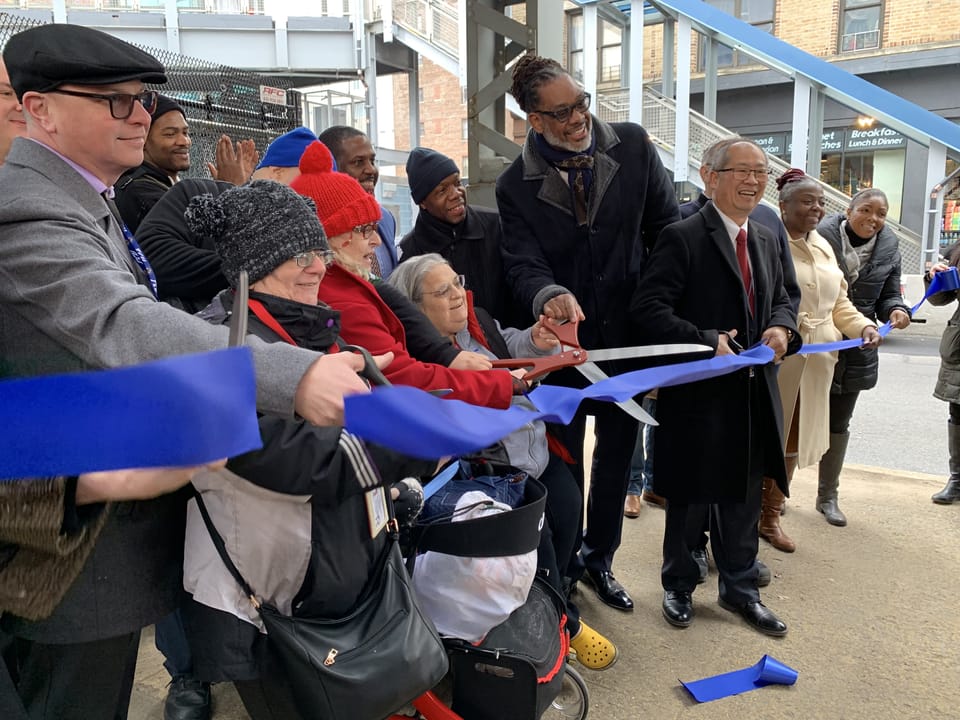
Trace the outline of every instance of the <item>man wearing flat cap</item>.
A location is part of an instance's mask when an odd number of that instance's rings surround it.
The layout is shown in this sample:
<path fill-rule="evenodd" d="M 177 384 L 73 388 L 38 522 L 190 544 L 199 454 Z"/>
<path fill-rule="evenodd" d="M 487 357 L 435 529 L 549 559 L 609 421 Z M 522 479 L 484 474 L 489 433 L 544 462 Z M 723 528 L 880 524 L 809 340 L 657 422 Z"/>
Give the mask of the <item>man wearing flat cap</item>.
<path fill-rule="evenodd" d="M 429 148 L 417 147 L 409 154 L 406 169 L 412 200 L 419 206 L 419 212 L 414 227 L 400 242 L 401 260 L 428 253 L 438 253 L 446 259 L 457 272 L 465 276 L 468 289 L 472 291 L 475 305 L 484 309 L 505 326 L 526 327 L 533 321 L 532 315 L 520 308 L 506 282 L 500 253 L 501 237 L 499 213 L 494 209 L 466 204 L 466 190 L 461 181 L 459 168 L 451 158 Z"/>
<path fill-rule="evenodd" d="M 110 194 L 122 172 L 140 165 L 157 93 L 146 89 L 143 83 L 165 83 L 164 67 L 150 55 L 110 35 L 80 26 L 49 24 L 11 36 L 3 53 L 12 86 L 23 106 L 28 139 L 16 138 L 0 172 L 0 377 L 18 377 L 127 365 L 176 354 L 225 348 L 229 333 L 157 300 L 154 274 L 131 234 L 122 232 Z M 30 718 L 112 720 L 127 716 L 141 629 L 172 612 L 180 592 L 185 498 L 175 493 L 149 501 L 112 504 L 85 566 L 52 614 L 22 612 L 0 616 L 0 647 Z M 360 357 L 349 352 L 322 356 L 282 343 L 268 345 L 248 337 L 257 373 L 257 399 L 260 412 L 301 417 L 320 425 L 342 424 L 343 394 L 367 390 L 357 373 L 363 366 Z M 75 517 L 75 483 L 58 486 L 65 512 Z M 0 546 L 0 564 L 10 561 L 19 547 Z M 25 503 L 38 492 L 24 483 L 22 495 Z M 162 432 L 162 428 L 143 428 L 148 433 Z"/>
<path fill-rule="evenodd" d="M 124 173 L 117 182 L 115 188 L 115 200 L 121 215 L 131 232 L 136 233 L 143 218 L 170 187 L 179 180 L 179 173 L 190 169 L 190 151 L 192 144 L 189 126 L 182 108 L 176 101 L 164 95 L 158 95 L 149 130 L 144 147 L 144 161 L 139 166 Z"/>

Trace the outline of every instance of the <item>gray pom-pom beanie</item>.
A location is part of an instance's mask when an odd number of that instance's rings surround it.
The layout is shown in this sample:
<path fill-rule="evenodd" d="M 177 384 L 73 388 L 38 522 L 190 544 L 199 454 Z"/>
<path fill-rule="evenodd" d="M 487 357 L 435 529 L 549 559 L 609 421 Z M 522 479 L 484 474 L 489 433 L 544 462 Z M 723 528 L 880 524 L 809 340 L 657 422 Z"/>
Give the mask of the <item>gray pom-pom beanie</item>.
<path fill-rule="evenodd" d="M 192 233 L 212 239 L 222 263 L 222 270 L 231 287 L 236 287 L 240 270 L 246 270 L 251 284 L 264 277 L 284 262 L 303 252 L 319 249 L 329 250 L 327 238 L 317 216 L 314 204 L 285 185 L 269 180 L 257 180 L 228 190 L 217 196 L 203 195 L 192 198 L 185 212 L 185 218 Z"/>

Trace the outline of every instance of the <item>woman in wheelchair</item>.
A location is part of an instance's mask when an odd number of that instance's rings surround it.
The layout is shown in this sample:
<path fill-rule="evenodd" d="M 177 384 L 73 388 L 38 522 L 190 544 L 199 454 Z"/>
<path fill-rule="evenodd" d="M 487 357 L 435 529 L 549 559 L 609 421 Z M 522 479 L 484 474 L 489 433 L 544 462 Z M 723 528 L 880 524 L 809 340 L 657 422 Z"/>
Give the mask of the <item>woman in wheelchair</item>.
<path fill-rule="evenodd" d="M 529 329 L 502 328 L 484 309 L 472 307 L 472 294 L 464 287 L 464 281 L 441 255 L 433 253 L 408 259 L 395 269 L 389 281 L 420 308 L 441 334 L 461 349 L 479 353 L 491 359 L 549 354 L 557 351 L 557 341 L 553 335 L 543 328 L 543 317 Z M 563 581 L 575 552 L 575 535 L 582 508 L 582 498 L 572 475 L 564 462 L 549 450 L 544 423 L 537 421 L 510 435 L 499 444 L 499 458 L 486 463 L 487 474 L 510 478 L 520 470 L 539 480 L 547 488 L 546 517 L 538 550 L 539 574 L 558 592 L 562 593 Z M 576 605 L 566 596 L 567 628 L 578 660 L 586 667 L 596 670 L 606 669 L 616 661 L 617 649 L 613 643 L 581 620 Z M 524 404 L 526 398 L 518 397 L 515 402 Z"/>

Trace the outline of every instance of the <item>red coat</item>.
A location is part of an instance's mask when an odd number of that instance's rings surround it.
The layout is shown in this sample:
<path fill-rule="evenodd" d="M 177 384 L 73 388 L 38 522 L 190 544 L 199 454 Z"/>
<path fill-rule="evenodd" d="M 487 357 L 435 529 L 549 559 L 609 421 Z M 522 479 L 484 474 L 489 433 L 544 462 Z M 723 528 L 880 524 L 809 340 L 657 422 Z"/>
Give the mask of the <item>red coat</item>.
<path fill-rule="evenodd" d="M 375 355 L 393 351 L 395 359 L 383 372 L 392 383 L 417 387 L 426 390 L 450 388 L 454 391 L 445 397 L 492 408 L 509 408 L 512 395 L 512 378 L 506 370 L 475 371 L 450 369 L 440 365 L 421 362 L 411 357 L 406 348 L 405 334 L 402 324 L 380 297 L 375 288 L 365 280 L 335 264 L 328 269 L 320 285 L 318 299 L 341 312 L 341 338 L 344 342 L 364 347 Z"/>

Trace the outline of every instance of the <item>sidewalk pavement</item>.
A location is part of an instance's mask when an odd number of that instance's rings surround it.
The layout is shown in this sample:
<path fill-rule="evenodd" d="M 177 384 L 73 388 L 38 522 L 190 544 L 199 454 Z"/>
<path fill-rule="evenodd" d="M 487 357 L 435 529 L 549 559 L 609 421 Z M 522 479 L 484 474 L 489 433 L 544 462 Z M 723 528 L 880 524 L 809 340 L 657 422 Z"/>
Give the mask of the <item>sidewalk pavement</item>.
<path fill-rule="evenodd" d="M 664 512 L 647 505 L 636 520 L 625 520 L 623 541 L 614 570 L 636 600 L 634 613 L 623 613 L 602 605 L 590 589 L 579 589 L 577 599 L 585 620 L 619 644 L 620 660 L 606 672 L 581 671 L 590 686 L 591 718 L 598 720 L 693 718 L 705 720 L 867 718 L 906 720 L 960 717 L 960 620 L 957 613 L 960 594 L 960 505 L 947 507 L 931 504 L 930 495 L 942 487 L 944 477 L 856 466 L 845 468 L 841 483 L 841 506 L 850 520 L 847 528 L 830 527 L 813 508 L 816 486 L 816 467 L 798 471 L 782 526 L 798 543 L 796 554 L 779 553 L 761 540 L 760 557 L 774 572 L 773 583 L 762 592 L 764 602 L 789 624 L 789 634 L 780 640 L 761 635 L 716 604 L 716 572 L 694 594 L 696 618 L 690 629 L 672 628 L 661 618 L 659 572 Z M 692 680 L 753 665 L 765 652 L 800 672 L 794 687 L 771 687 L 697 706 L 677 680 Z M 130 720 L 160 720 L 167 677 L 149 631 L 144 633 Z M 231 685 L 215 686 L 214 720 L 243 720 L 247 718 Z"/>

